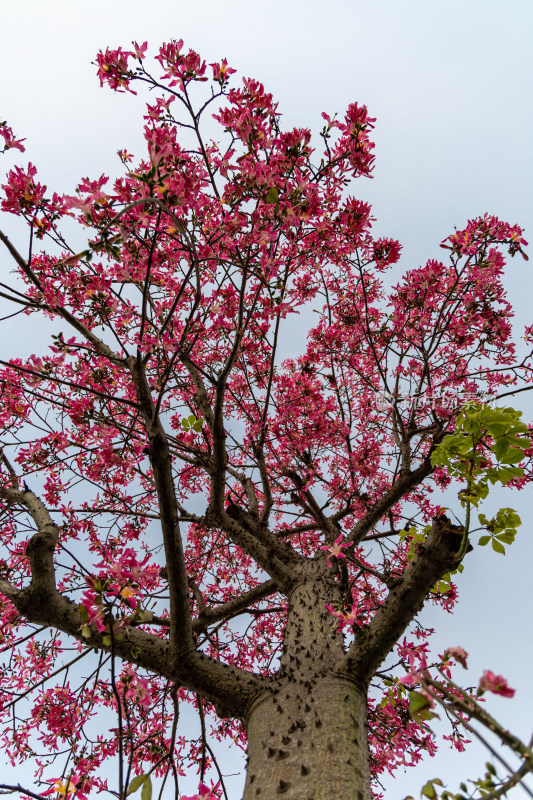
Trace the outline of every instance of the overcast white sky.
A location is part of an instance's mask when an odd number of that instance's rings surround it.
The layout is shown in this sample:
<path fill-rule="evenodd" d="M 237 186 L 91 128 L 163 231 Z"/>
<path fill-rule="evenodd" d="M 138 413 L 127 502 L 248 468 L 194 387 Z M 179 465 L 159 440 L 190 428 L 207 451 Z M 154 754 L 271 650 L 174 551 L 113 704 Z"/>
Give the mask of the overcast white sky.
<path fill-rule="evenodd" d="M 153 52 L 162 41 L 180 37 L 210 61 L 224 57 L 241 73 L 260 79 L 279 101 L 285 125 L 319 127 L 321 112 L 342 112 L 350 101 L 364 102 L 377 119 L 375 180 L 356 184 L 354 193 L 373 202 L 378 232 L 398 238 L 405 245 L 400 271 L 442 255 L 440 241 L 469 218 L 488 212 L 526 227 L 526 238 L 533 239 L 532 160 L 533 102 L 533 5 L 531 0 L 420 0 L 272 0 L 267 4 L 246 0 L 146 0 L 47 0 L 3 3 L 0 19 L 0 119 L 7 119 L 17 135 L 27 137 L 27 154 L 3 159 L 0 178 L 13 162 L 33 161 L 50 189 L 71 193 L 80 177 L 118 172 L 117 149 L 124 147 L 140 156 L 143 96 L 117 95 L 100 88 L 91 62 L 100 48 L 148 40 Z M 522 736 L 530 735 L 533 716 L 531 681 L 533 672 L 531 564 L 533 560 L 532 492 L 498 498 L 498 504 L 517 507 L 524 522 L 516 543 L 505 558 L 478 548 L 469 556 L 461 583 L 462 601 L 454 617 L 430 611 L 426 616 L 441 631 L 435 635 L 436 650 L 458 643 L 471 652 L 470 682 L 474 683 L 485 667 L 504 674 L 518 691 L 515 700 L 490 699 L 490 708 Z M 473 752 L 453 758 L 443 751 L 425 765 L 387 782 L 387 796 L 395 800 L 411 793 L 416 797 L 426 778 L 440 776 L 454 790 L 459 780 L 481 774 L 485 756 Z M 533 322 L 531 266 L 517 257 L 508 265 L 507 282 L 521 331 L 526 321 Z M 10 232 L 24 250 L 22 230 L 9 221 Z M 0 343 L 1 358 L 12 356 L 4 338 Z M 0 270 L 9 269 L 5 255 L 0 253 Z M 519 789 L 512 797 L 526 796 Z"/>

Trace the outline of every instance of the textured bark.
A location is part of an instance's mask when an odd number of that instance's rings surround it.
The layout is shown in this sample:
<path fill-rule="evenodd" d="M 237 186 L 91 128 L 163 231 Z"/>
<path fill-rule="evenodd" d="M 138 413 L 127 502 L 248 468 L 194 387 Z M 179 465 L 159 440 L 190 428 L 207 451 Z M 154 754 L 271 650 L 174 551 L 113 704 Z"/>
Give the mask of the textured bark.
<path fill-rule="evenodd" d="M 343 658 L 343 640 L 337 629 L 338 623 L 325 608 L 325 604 L 340 599 L 339 588 L 325 569 L 322 575 L 320 566 L 315 563 L 313 572 L 293 589 L 289 602 L 289 614 L 278 682 L 274 690 L 260 694 L 252 704 L 245 720 L 248 738 L 248 753 L 249 759 L 244 800 L 318 800 L 334 798 L 345 800 L 366 800 L 370 798 L 366 717 L 366 688 L 348 676 L 337 673 L 336 666 Z"/>
<path fill-rule="evenodd" d="M 311 685 L 290 681 L 275 694 L 262 695 L 252 706 L 246 726 L 248 738 L 248 768 L 243 800 L 369 800 L 370 795 L 366 714 L 366 693 L 348 678 L 329 676 Z"/>

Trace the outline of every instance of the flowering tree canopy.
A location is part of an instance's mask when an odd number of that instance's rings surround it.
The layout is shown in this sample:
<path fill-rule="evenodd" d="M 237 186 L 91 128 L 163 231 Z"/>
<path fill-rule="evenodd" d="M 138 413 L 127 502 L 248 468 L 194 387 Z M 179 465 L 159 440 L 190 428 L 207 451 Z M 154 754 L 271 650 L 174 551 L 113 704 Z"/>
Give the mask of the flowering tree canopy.
<path fill-rule="evenodd" d="M 370 207 L 351 193 L 353 179 L 372 175 L 374 121 L 365 107 L 351 104 L 343 116 L 327 116 L 314 148 L 308 129 L 283 130 L 276 102 L 257 80 L 234 81 L 226 59 L 209 65 L 180 41 L 170 41 L 148 66 L 146 44 L 97 54 L 99 82 L 124 93 L 146 84 L 153 92 L 145 117 L 146 156 L 138 160 L 122 149 L 123 177 L 83 179 L 72 197 L 49 193 L 32 165 L 12 167 L 2 188 L 1 209 L 28 221 L 31 254 L 0 232 L 12 273 L 2 281 L 0 296 L 32 324 L 40 314 L 53 323 L 53 338 L 30 357 L 0 362 L 2 457 L 0 465 L 1 541 L 0 581 L 1 647 L 7 657 L 0 673 L 1 746 L 13 765 L 33 759 L 35 788 L 17 787 L 23 796 L 94 797 L 98 792 L 151 794 L 152 778 L 163 783 L 162 797 L 179 797 L 179 777 L 198 768 L 198 798 L 220 797 L 226 791 L 208 737 L 224 738 L 249 751 L 245 800 L 378 797 L 380 773 L 414 763 L 437 746 L 428 724 L 435 702 L 453 714 L 448 738 L 462 750 L 468 718 L 498 727 L 469 693 L 450 683 L 450 667 L 467 659 L 460 646 L 430 657 L 427 629 L 411 624 L 426 601 L 452 610 L 457 596 L 452 576 L 480 538 L 502 552 L 521 521 L 511 508 L 490 519 L 473 513 L 495 482 L 521 488 L 530 480 L 528 428 L 514 409 L 494 407 L 486 398 L 513 392 L 529 377 L 529 359 L 518 361 L 511 333 L 511 310 L 501 282 L 505 253 L 524 255 L 522 229 L 487 215 L 472 221 L 442 242 L 444 259 L 410 271 L 387 293 L 381 275 L 400 259 L 399 242 L 372 236 Z M 186 738 L 178 724 L 178 708 L 188 702 L 201 721 L 199 738 Z M 485 671 L 478 691 L 512 695 L 504 677 Z M 439 491 L 453 484 L 458 490 L 456 525 L 445 515 Z M 25 148 L 5 122 L 0 129 L 7 150 Z M 283 361 L 280 346 L 298 333 L 298 351 Z M 74 225 L 88 243 L 82 250 L 69 244 Z M 306 336 L 301 329 L 311 306 L 316 314 Z M 527 767 L 532 753 L 512 739 Z"/>

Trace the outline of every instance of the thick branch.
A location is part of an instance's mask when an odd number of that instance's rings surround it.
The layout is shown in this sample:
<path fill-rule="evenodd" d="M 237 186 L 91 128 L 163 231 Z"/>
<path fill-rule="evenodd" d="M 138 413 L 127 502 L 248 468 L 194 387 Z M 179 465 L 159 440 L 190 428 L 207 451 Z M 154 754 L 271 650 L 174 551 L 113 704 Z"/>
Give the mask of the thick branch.
<path fill-rule="evenodd" d="M 399 478 L 391 487 L 372 507 L 354 527 L 347 538 L 348 542 L 359 544 L 365 536 L 393 506 L 426 478 L 433 471 L 429 455 L 418 468 L 408 473 L 401 473 Z"/>
<path fill-rule="evenodd" d="M 205 607 L 193 621 L 193 630 L 198 631 L 204 631 L 209 625 L 222 620 L 229 619 L 244 611 L 251 605 L 264 599 L 278 590 L 278 586 L 275 580 L 271 579 L 241 595 L 234 598 L 214 608 Z"/>
<path fill-rule="evenodd" d="M 225 665 L 207 657 L 191 648 L 173 648 L 167 641 L 136 627 L 126 626 L 113 633 L 113 653 L 128 662 L 134 663 L 202 695 L 207 700 L 215 705 L 221 715 L 241 716 L 250 696 L 259 690 L 263 682 L 256 676 L 243 670 Z M 20 590 L 4 578 L 0 578 L 0 592 L 10 600 L 21 615 L 30 622 L 50 626 L 62 631 L 89 646 L 111 653 L 111 647 L 103 643 L 104 632 L 100 633 L 94 624 L 89 626 L 90 636 L 82 636 L 82 628 L 87 634 L 87 627 L 80 613 L 80 607 L 63 596 L 56 589 L 53 555 L 58 539 L 58 530 L 45 506 L 33 492 L 1 487 L 0 493 L 9 503 L 25 505 L 38 529 L 26 547 L 31 569 L 30 586 Z M 264 585 L 255 589 L 257 597 L 248 598 L 249 602 L 257 601 L 266 590 Z"/>
<path fill-rule="evenodd" d="M 194 649 L 186 565 L 179 526 L 179 512 L 172 472 L 172 459 L 166 434 L 156 412 L 141 357 L 127 359 L 128 360 L 150 444 L 149 453 L 158 500 L 168 576 L 170 599 L 170 639 L 175 657 L 183 657 L 192 653 Z"/>
<path fill-rule="evenodd" d="M 5 487 L 0 487 L 0 496 L 5 498 L 11 504 L 20 504 L 26 508 L 33 520 L 38 531 L 30 540 L 26 549 L 26 553 L 30 560 L 31 578 L 30 586 L 24 591 L 33 599 L 45 601 L 47 597 L 56 594 L 55 570 L 53 563 L 53 554 L 59 538 L 58 529 L 41 500 L 29 489 L 22 490 Z"/>
<path fill-rule="evenodd" d="M 170 645 L 167 641 L 136 627 L 130 626 L 115 631 L 113 638 L 113 653 L 128 663 L 133 663 L 202 695 L 208 701 L 214 704 L 221 716 L 239 716 L 243 714 L 247 702 L 267 682 L 248 672 L 216 661 L 195 651 L 189 656 L 179 660 L 173 657 Z M 0 591 L 11 601 L 22 617 L 31 622 L 50 626 L 71 636 L 88 647 L 111 652 L 111 647 L 104 644 L 102 638 L 106 633 L 99 633 L 95 625 L 89 626 L 91 635 L 82 637 L 81 630 L 87 633 L 87 629 L 77 604 L 71 602 L 58 592 L 46 596 L 38 595 L 30 588 L 19 590 L 4 579 L 0 579 Z"/>
<path fill-rule="evenodd" d="M 306 559 L 298 554 L 290 545 L 274 536 L 270 530 L 245 510 L 232 507 L 217 514 L 209 509 L 205 519 L 215 527 L 221 528 L 231 539 L 235 543 L 253 558 L 261 568 L 286 590 L 298 579 L 297 568 L 305 563 Z"/>
<path fill-rule="evenodd" d="M 363 682 L 367 683 L 410 623 L 421 609 L 426 598 L 431 589 L 442 576 L 456 568 L 459 562 L 457 555 L 461 543 L 463 531 L 462 527 L 452 525 L 447 518 L 443 515 L 435 520 L 426 540 L 411 563 L 407 567 L 403 575 L 392 587 L 384 603 L 378 610 L 369 625 L 357 633 L 356 638 L 347 655 L 347 665 L 352 673 Z"/>

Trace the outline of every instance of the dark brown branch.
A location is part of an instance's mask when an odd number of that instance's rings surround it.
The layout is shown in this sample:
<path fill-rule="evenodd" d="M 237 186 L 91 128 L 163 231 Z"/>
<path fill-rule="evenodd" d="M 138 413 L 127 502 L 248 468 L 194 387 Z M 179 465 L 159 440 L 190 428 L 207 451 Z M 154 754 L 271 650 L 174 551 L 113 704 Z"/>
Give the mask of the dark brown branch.
<path fill-rule="evenodd" d="M 128 358 L 128 365 L 131 371 L 140 407 L 149 441 L 149 453 L 158 499 L 166 561 L 170 598 L 170 641 L 175 658 L 189 658 L 194 650 L 192 631 L 187 572 L 179 524 L 179 512 L 172 472 L 172 460 L 167 437 L 156 411 L 140 355 L 136 358 Z"/>
<path fill-rule="evenodd" d="M 190 647 L 186 640 L 178 642 L 178 646 L 173 646 L 166 640 L 133 626 L 126 626 L 113 632 L 113 651 L 116 656 L 149 670 L 202 695 L 205 699 L 214 704 L 220 715 L 241 716 L 251 695 L 256 693 L 266 681 L 244 670 L 223 664 L 196 651 L 193 643 L 188 588 L 186 584 L 187 620 L 178 619 L 173 628 L 180 637 L 184 628 L 190 630 Z M 31 579 L 29 586 L 20 590 L 4 578 L 0 578 L 0 592 L 10 600 L 21 615 L 30 622 L 51 626 L 96 649 L 111 652 L 111 648 L 102 641 L 107 632 L 99 632 L 95 624 L 86 626 L 78 605 L 70 601 L 57 591 L 53 558 L 58 539 L 58 529 L 41 500 L 30 490 L 22 491 L 0 486 L 0 495 L 11 504 L 26 507 L 38 530 L 31 538 L 26 551 L 30 561 Z M 168 500 L 162 488 L 162 518 L 165 523 Z M 171 605 L 177 614 L 183 610 L 178 597 Z M 173 538 L 170 549 L 175 556 L 179 555 Z M 169 573 L 174 565 L 168 564 Z"/>
<path fill-rule="evenodd" d="M 305 563 L 306 559 L 298 554 L 290 545 L 275 536 L 251 514 L 242 509 L 232 511 L 231 515 L 225 510 L 217 514 L 209 509 L 206 515 L 208 523 L 220 528 L 230 537 L 232 541 L 248 553 L 264 571 L 268 573 L 286 592 L 297 578 L 296 567 Z"/>
<path fill-rule="evenodd" d="M 0 794 L 5 794 L 12 793 L 16 792 L 21 793 L 29 797 L 34 798 L 37 800 L 42 800 L 42 794 L 37 794 L 21 786 L 20 784 L 16 785 L 0 784 Z"/>
<path fill-rule="evenodd" d="M 457 554 L 460 547 L 463 533 L 462 527 L 455 526 L 443 515 L 435 520 L 426 540 L 420 547 L 415 557 L 396 582 L 388 582 L 392 586 L 385 601 L 378 610 L 368 626 L 358 632 L 346 658 L 347 664 L 353 675 L 366 684 L 374 674 L 412 620 L 421 609 L 428 594 L 441 577 L 456 568 L 459 562 Z"/>
<path fill-rule="evenodd" d="M 230 618 L 246 610 L 249 606 L 262 600 L 278 591 L 278 586 L 275 580 L 271 579 L 241 595 L 234 598 L 214 608 L 205 607 L 193 621 L 193 630 L 197 632 L 205 630 L 208 626 L 218 621 Z"/>
<path fill-rule="evenodd" d="M 346 539 L 347 543 L 359 544 L 367 534 L 394 505 L 424 480 L 433 470 L 429 456 L 427 456 L 417 469 L 407 473 L 401 473 L 399 478 L 381 498 L 377 501 L 354 527 Z"/>

